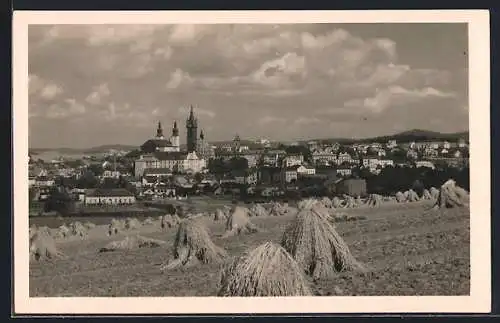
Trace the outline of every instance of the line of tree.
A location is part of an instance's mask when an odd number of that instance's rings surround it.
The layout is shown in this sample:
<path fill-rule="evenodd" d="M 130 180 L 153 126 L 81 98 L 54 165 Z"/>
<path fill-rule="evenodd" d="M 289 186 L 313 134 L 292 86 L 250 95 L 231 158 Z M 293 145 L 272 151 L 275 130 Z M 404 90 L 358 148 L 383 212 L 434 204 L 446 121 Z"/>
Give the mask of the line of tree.
<path fill-rule="evenodd" d="M 470 184 L 469 171 L 469 167 L 459 168 L 447 167 L 432 169 L 424 167 L 419 168 L 413 167 L 401 167 L 397 166 L 393 167 L 389 166 L 384 168 L 377 176 L 364 169 L 360 170 L 358 176 L 367 180 L 367 192 L 387 195 L 391 195 L 399 191 L 403 192 L 411 188 L 421 195 L 423 190 L 432 187 L 438 188 L 446 181 L 451 178 L 455 180 L 457 184 L 467 190 L 469 190 Z"/>

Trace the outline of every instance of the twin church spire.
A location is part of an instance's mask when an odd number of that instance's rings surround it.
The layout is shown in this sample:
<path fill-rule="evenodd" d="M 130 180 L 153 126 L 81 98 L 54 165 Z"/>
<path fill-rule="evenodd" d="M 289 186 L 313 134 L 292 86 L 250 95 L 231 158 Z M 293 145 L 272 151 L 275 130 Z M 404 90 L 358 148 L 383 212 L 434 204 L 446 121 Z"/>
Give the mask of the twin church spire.
<path fill-rule="evenodd" d="M 187 148 L 188 152 L 192 152 L 196 151 L 198 138 L 198 124 L 197 119 L 194 114 L 194 110 L 191 104 L 189 115 L 186 121 L 187 141 Z M 172 145 L 179 146 L 179 130 L 177 125 L 177 121 L 174 121 L 172 131 L 172 135 L 171 139 Z M 156 132 L 156 139 L 164 139 L 163 131 L 161 123 L 162 122 L 158 122 L 158 126 Z M 204 141 L 205 136 L 202 130 L 199 136 L 200 141 Z"/>

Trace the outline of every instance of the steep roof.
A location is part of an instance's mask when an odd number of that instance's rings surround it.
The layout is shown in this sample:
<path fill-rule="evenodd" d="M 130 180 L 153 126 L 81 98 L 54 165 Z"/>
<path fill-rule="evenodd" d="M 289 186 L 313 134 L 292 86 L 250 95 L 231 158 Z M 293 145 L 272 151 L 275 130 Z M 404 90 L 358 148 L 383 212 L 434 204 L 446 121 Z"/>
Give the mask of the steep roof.
<path fill-rule="evenodd" d="M 142 146 L 149 145 L 154 145 L 157 147 L 168 147 L 173 146 L 169 139 L 150 139 L 146 141 Z"/>
<path fill-rule="evenodd" d="M 160 174 L 158 175 L 164 174 L 168 174 L 172 173 L 172 170 L 168 168 L 146 168 L 144 171 L 144 176 L 146 176 L 150 174 Z"/>
<path fill-rule="evenodd" d="M 159 160 L 182 160 L 186 158 L 187 157 L 187 153 L 183 152 L 155 152 L 153 155 Z"/>
<path fill-rule="evenodd" d="M 98 188 L 98 189 L 88 191 L 86 196 L 99 197 L 116 197 L 131 196 L 135 196 L 131 192 L 123 188 L 109 189 Z"/>

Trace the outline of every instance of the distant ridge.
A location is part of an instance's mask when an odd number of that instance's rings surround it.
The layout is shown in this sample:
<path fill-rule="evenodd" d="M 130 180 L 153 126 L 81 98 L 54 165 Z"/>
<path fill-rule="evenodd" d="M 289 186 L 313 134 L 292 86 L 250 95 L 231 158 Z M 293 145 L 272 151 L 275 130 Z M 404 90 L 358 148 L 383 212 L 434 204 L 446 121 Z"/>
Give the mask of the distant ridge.
<path fill-rule="evenodd" d="M 428 141 L 439 140 L 457 141 L 461 139 L 469 140 L 469 131 L 458 132 L 454 133 L 444 133 L 432 131 L 417 129 L 413 129 L 411 130 L 402 132 L 397 134 L 365 138 L 353 139 L 355 138 L 339 138 L 317 139 L 313 139 L 313 141 L 331 142 L 348 143 L 355 143 L 378 142 L 386 142 L 390 140 L 395 140 L 400 143 L 408 143 L 414 141 Z"/>
<path fill-rule="evenodd" d="M 432 131 L 417 129 L 413 129 L 411 130 L 402 132 L 397 134 L 374 137 L 366 138 L 334 138 L 310 139 L 298 141 L 304 143 L 310 141 L 315 141 L 328 143 L 333 142 L 346 143 L 344 144 L 355 143 L 380 142 L 386 142 L 390 140 L 395 140 L 400 143 L 406 143 L 414 141 L 426 141 L 441 140 L 456 141 L 462 138 L 468 140 L 469 138 L 469 131 L 458 132 L 454 133 L 443 133 Z M 116 150 L 123 150 L 128 151 L 137 149 L 140 147 L 136 145 L 110 144 L 80 149 L 76 148 L 30 148 L 29 151 L 32 154 L 42 153 L 48 151 L 57 151 L 63 154 L 82 154 L 103 153 L 113 149 Z M 224 141 L 210 141 L 211 144 L 219 145 L 228 144 L 232 144 L 233 140 L 226 140 Z M 252 146 L 256 145 L 254 141 L 242 139 L 240 143 L 244 145 Z"/>

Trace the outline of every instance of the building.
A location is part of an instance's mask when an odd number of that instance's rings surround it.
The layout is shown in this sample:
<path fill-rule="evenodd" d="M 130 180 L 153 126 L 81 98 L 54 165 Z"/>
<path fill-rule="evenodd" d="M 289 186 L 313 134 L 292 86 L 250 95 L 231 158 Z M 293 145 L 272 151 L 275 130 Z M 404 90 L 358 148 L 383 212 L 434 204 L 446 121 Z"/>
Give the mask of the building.
<path fill-rule="evenodd" d="M 163 131 L 161 127 L 161 123 L 158 124 L 157 134 L 155 138 L 148 141 L 140 147 L 143 154 L 135 161 L 134 170 L 134 174 L 137 179 L 143 177 L 145 169 L 156 168 L 168 169 L 172 172 L 176 172 L 185 173 L 189 172 L 196 173 L 201 172 L 206 166 L 206 159 L 197 153 L 197 131 L 198 123 L 193 111 L 193 107 L 191 106 L 190 114 L 186 122 L 187 140 L 187 151 L 180 151 L 180 147 L 179 130 L 175 121 L 174 123 L 171 140 L 167 140 L 163 138 Z M 204 134 L 201 134 L 202 140 L 204 142 Z"/>
<path fill-rule="evenodd" d="M 121 174 L 119 171 L 111 170 L 105 170 L 103 173 L 102 177 L 105 178 L 119 178 Z"/>
<path fill-rule="evenodd" d="M 198 123 L 197 118 L 195 118 L 193 110 L 193 108 L 191 105 L 190 113 L 188 118 L 186 121 L 187 143 L 187 153 L 196 152 L 197 148 L 197 141 L 198 133 L 197 135 Z"/>
<path fill-rule="evenodd" d="M 146 169 L 157 168 L 167 168 L 172 172 L 185 173 L 189 172 L 196 173 L 201 172 L 202 169 L 206 167 L 206 163 L 204 159 L 199 158 L 195 152 L 158 152 L 151 154 L 141 155 L 140 158 L 135 161 L 134 173 L 136 178 L 139 178 L 143 176 Z"/>
<path fill-rule="evenodd" d="M 296 181 L 298 177 L 298 174 L 297 169 L 301 166 L 291 166 L 293 167 L 288 167 L 282 168 L 280 176 L 280 182 L 283 184 L 291 183 Z"/>
<path fill-rule="evenodd" d="M 296 168 L 297 174 L 300 175 L 315 175 L 316 173 L 316 169 L 313 167 L 308 166 L 304 165 L 300 165 L 300 166 Z"/>
<path fill-rule="evenodd" d="M 134 194 L 125 189 L 94 189 L 92 190 L 87 190 L 84 200 L 84 204 L 89 206 L 94 205 L 128 205 L 133 204 L 136 202 Z"/>
<path fill-rule="evenodd" d="M 328 165 L 334 163 L 337 159 L 337 155 L 330 149 L 327 149 L 323 150 L 317 150 L 313 151 L 312 155 L 312 159 L 315 164 L 319 164 Z"/>
<path fill-rule="evenodd" d="M 215 157 L 215 152 L 212 146 L 205 139 L 205 135 L 202 129 L 200 132 L 199 141 L 197 144 L 197 149 L 196 151 L 198 156 L 203 159 L 208 160 Z"/>
<path fill-rule="evenodd" d="M 303 164 L 304 162 L 304 158 L 302 154 L 297 154 L 299 155 L 289 155 L 283 158 L 282 163 L 282 167 L 286 167 L 299 166 Z"/>
<path fill-rule="evenodd" d="M 164 137 L 161 122 L 158 122 L 158 126 L 156 132 L 156 136 L 153 138 L 146 141 L 141 147 L 141 151 L 146 153 L 163 152 L 176 152 L 180 151 L 180 147 L 179 130 L 175 120 L 172 130 L 172 135 L 169 140 Z"/>
<path fill-rule="evenodd" d="M 432 162 L 428 161 L 416 161 L 415 164 L 415 166 L 418 168 L 422 167 L 426 167 L 431 169 L 435 169 L 435 165 Z"/>

